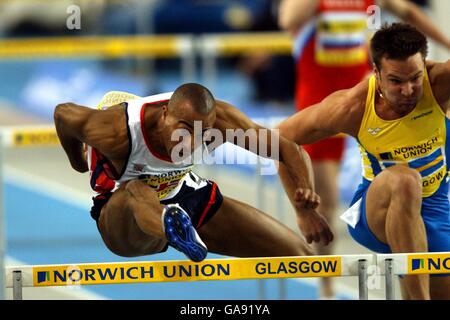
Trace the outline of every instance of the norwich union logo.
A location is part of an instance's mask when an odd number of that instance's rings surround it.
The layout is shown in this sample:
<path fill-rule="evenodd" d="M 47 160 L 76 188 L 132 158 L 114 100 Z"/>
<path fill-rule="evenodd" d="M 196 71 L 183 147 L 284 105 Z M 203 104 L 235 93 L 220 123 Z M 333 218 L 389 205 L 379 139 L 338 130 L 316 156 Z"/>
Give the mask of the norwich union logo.
<path fill-rule="evenodd" d="M 419 255 L 415 254 L 408 257 L 408 274 L 450 274 L 450 254 L 446 253 L 435 253 L 437 254 Z"/>
<path fill-rule="evenodd" d="M 48 271 L 41 271 L 37 272 L 37 282 L 40 283 L 45 282 L 50 280 L 50 272 Z"/>
<path fill-rule="evenodd" d="M 424 267 L 424 259 L 412 259 L 411 266 L 411 267 L 413 271 L 419 269 L 423 269 Z"/>

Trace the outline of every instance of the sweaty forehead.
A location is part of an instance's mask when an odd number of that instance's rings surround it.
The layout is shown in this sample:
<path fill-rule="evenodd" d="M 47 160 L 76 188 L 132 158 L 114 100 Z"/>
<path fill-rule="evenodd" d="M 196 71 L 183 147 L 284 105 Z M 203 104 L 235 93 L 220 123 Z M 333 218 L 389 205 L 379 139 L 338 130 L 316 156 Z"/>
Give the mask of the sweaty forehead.
<path fill-rule="evenodd" d="M 203 125 L 210 126 L 215 119 L 215 108 L 210 113 L 206 114 L 202 114 L 196 111 L 194 106 L 191 104 L 181 104 L 172 108 L 171 113 L 178 121 L 182 121 L 192 123 L 195 121 L 202 121 Z"/>
<path fill-rule="evenodd" d="M 183 115 L 181 116 L 195 112 L 194 106 L 188 101 L 170 101 L 168 107 L 169 112 L 174 116 L 178 116 Z"/>
<path fill-rule="evenodd" d="M 421 56 L 413 56 L 403 60 L 398 60 L 383 58 L 381 61 L 381 66 L 382 64 L 381 70 L 384 74 L 388 75 L 392 75 L 406 77 L 416 74 L 424 69 L 424 62 Z"/>

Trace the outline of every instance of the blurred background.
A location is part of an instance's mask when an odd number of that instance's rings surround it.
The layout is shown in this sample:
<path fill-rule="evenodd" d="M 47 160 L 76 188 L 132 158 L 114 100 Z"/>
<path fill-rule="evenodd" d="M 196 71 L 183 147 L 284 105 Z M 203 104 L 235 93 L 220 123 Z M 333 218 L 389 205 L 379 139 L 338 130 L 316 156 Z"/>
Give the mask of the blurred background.
<path fill-rule="evenodd" d="M 82 105 L 95 106 L 106 92 L 113 90 L 126 91 L 142 96 L 172 91 L 184 82 L 198 82 L 208 87 L 217 98 L 231 102 L 259 123 L 271 127 L 295 112 L 294 101 L 295 70 L 290 36 L 277 28 L 278 1 L 270 0 L 84 0 L 45 0 L 2 0 L 0 7 L 0 126 L 53 125 L 53 108 L 59 103 L 71 101 Z M 61 147 L 2 148 L 5 228 L 7 264 L 43 264 L 120 261 L 131 260 L 115 256 L 106 249 L 89 214 L 91 194 L 87 175 L 78 174 L 72 170 Z M 84 288 L 28 289 L 24 291 L 24 299 L 306 299 L 318 299 L 317 279 L 296 280 L 242 281 L 93 286 Z M 254 165 L 223 165 L 212 168 L 200 166 L 196 171 L 203 176 L 216 181 L 224 194 L 258 207 L 297 231 L 294 214 L 276 176 L 259 176 Z M 360 180 L 360 162 L 355 142 L 349 138 L 339 179 L 341 207 L 344 212 Z M 447 18 L 450 9 L 450 1 L 417 1 L 448 36 L 450 28 Z M 369 252 L 350 239 L 343 222 L 339 222 L 336 231 L 336 254 L 354 254 Z M 357 278 L 346 278 L 337 280 L 338 298 L 353 299 L 357 297 Z M 160 260 L 185 259 L 178 251 L 170 250 L 166 253 L 134 260 Z M 438 60 L 449 59 L 449 52 L 432 44 L 431 58 Z M 383 298 L 381 287 L 371 293 L 373 299 Z M 382 18 L 388 22 L 395 18 L 383 13 Z"/>

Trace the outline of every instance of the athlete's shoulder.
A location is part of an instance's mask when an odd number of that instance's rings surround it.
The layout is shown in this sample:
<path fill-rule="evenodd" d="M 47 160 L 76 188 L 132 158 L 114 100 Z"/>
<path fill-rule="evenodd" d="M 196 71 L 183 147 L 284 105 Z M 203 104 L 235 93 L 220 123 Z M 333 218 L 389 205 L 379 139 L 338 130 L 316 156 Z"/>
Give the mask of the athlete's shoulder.
<path fill-rule="evenodd" d="M 369 78 L 366 78 L 353 87 L 351 88 L 337 91 L 331 95 L 335 100 L 341 107 L 345 113 L 349 113 L 350 116 L 355 113 L 359 113 L 364 110 L 369 88 Z"/>
<path fill-rule="evenodd" d="M 443 109 L 444 111 L 449 109 L 450 107 L 450 60 L 444 62 L 439 62 L 427 61 L 426 66 L 429 79 L 433 94 L 436 100 Z"/>
<path fill-rule="evenodd" d="M 438 84 L 443 81 L 448 82 L 450 79 L 450 60 L 448 60 L 444 62 L 438 62 L 427 60 L 426 63 L 426 67 L 429 78 L 431 84 Z"/>
<path fill-rule="evenodd" d="M 351 135 L 356 137 L 361 122 L 364 115 L 369 86 L 369 79 L 365 79 L 353 87 L 348 89 L 338 91 L 334 93 L 336 105 L 336 112 L 340 122 L 341 132 Z"/>
<path fill-rule="evenodd" d="M 137 97 L 126 101 L 128 109 L 128 112 L 134 114 L 140 114 L 141 111 L 144 105 L 153 105 L 159 107 L 168 103 L 168 102 L 172 96 L 173 92 L 165 92 L 167 93 L 163 93 L 152 95 L 141 97 Z"/>
<path fill-rule="evenodd" d="M 365 100 L 367 96 L 369 90 L 369 86 L 371 77 L 371 75 L 369 75 L 366 77 L 356 85 L 354 87 L 349 89 L 348 94 L 350 98 L 355 99 L 359 99 L 357 100 L 363 99 Z"/>
<path fill-rule="evenodd" d="M 235 106 L 223 100 L 215 100 L 216 119 L 214 127 L 222 129 L 231 125 L 237 128 L 245 128 L 252 127 L 254 124 L 247 115 Z"/>

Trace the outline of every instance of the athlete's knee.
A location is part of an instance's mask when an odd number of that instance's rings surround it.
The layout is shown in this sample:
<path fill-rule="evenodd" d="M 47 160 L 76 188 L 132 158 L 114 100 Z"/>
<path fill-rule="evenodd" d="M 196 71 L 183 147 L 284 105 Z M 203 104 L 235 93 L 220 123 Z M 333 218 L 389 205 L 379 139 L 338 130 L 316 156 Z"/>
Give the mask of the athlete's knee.
<path fill-rule="evenodd" d="M 389 173 L 388 182 L 392 190 L 393 195 L 403 197 L 410 199 L 414 197 L 420 197 L 422 192 L 422 187 L 421 176 L 416 170 L 404 167 L 394 170 Z"/>
<path fill-rule="evenodd" d="M 291 256 L 309 256 L 314 255 L 314 251 L 311 245 L 309 245 L 306 241 L 299 237 L 292 244 L 288 249 L 289 252 L 284 255 Z"/>
<path fill-rule="evenodd" d="M 303 256 L 310 256 L 315 254 L 314 250 L 313 250 L 312 246 L 311 246 L 304 241 L 301 241 L 301 245 L 299 247 L 299 251 L 298 255 Z"/>
<path fill-rule="evenodd" d="M 119 256 L 124 257 L 132 257 L 136 255 L 132 255 L 130 251 L 123 248 L 123 246 L 118 243 L 112 238 L 107 235 L 111 232 L 107 232 L 106 225 L 104 220 L 99 220 L 99 227 L 101 236 L 106 247 L 113 253 Z"/>
<path fill-rule="evenodd" d="M 147 201 L 152 199 L 159 202 L 159 200 L 155 191 L 144 182 L 136 179 L 126 182 L 125 189 L 129 196 L 134 200 L 147 200 Z"/>
<path fill-rule="evenodd" d="M 127 182 L 126 182 L 125 186 L 125 190 L 130 193 L 132 194 L 134 193 L 141 192 L 143 188 L 148 187 L 144 182 L 137 179 L 134 179 Z"/>

